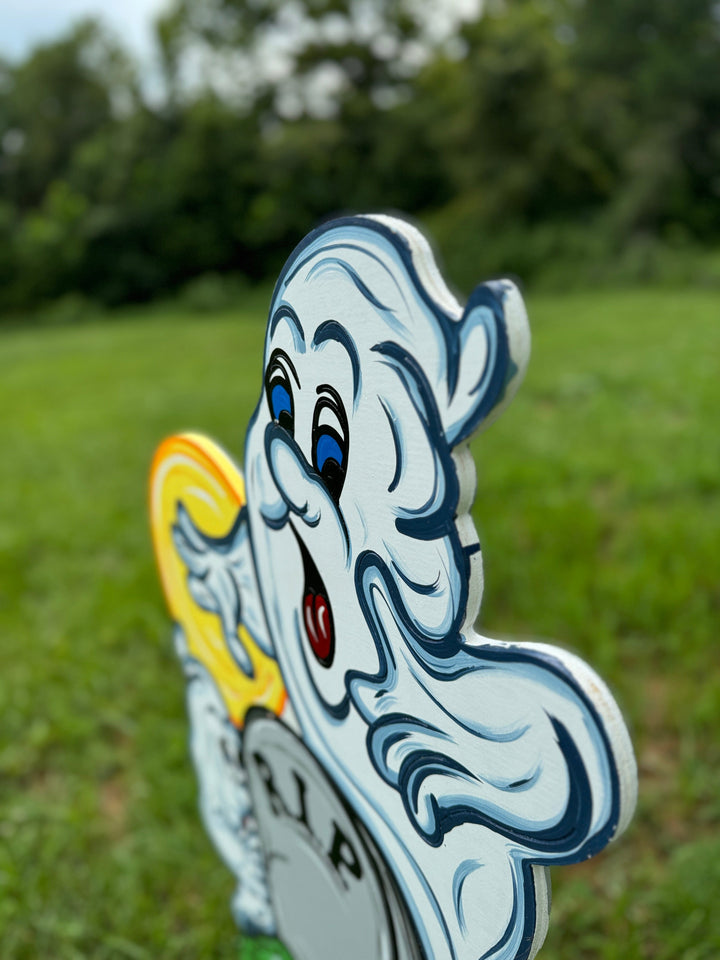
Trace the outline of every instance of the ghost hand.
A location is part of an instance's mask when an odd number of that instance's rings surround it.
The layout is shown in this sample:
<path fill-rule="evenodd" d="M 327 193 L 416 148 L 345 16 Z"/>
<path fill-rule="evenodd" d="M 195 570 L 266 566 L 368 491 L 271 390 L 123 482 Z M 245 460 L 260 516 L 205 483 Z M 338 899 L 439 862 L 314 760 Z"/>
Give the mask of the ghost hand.
<path fill-rule="evenodd" d="M 225 641 L 243 672 L 252 678 L 254 672 L 249 655 L 239 637 L 238 631 L 243 619 L 243 605 L 241 597 L 242 567 L 250 561 L 245 552 L 247 529 L 243 513 L 238 515 L 238 521 L 227 536 L 219 539 L 207 536 L 197 528 L 181 501 L 177 504 L 177 520 L 172 529 L 173 542 L 180 557 L 188 569 L 187 586 L 194 600 L 202 609 L 219 616 Z"/>

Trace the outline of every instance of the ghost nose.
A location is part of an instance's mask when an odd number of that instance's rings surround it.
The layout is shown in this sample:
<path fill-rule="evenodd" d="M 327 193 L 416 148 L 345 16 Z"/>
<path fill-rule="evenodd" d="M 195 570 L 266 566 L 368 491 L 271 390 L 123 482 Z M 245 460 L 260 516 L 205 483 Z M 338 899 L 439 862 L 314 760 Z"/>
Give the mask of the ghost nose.
<path fill-rule="evenodd" d="M 311 526 L 316 525 L 320 520 L 323 495 L 322 483 L 313 473 L 295 440 L 278 424 L 273 423 L 268 428 L 266 436 L 266 450 L 271 473 L 278 490 L 289 510 Z"/>

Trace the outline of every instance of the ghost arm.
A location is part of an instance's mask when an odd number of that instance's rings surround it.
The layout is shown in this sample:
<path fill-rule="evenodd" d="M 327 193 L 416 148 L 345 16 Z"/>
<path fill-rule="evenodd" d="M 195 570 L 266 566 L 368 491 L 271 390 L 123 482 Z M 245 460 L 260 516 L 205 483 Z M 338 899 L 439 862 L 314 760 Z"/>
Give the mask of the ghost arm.
<path fill-rule="evenodd" d="M 443 729 L 450 736 L 443 752 L 446 765 L 428 762 L 427 776 L 412 794 L 416 802 L 413 812 L 423 826 L 462 852 L 446 889 L 454 891 L 449 915 L 458 918 L 458 957 L 478 955 L 471 950 L 492 930 L 493 943 L 486 942 L 487 960 L 535 955 L 546 935 L 549 907 L 549 881 L 542 866 L 578 862 L 595 854 L 628 825 L 636 800 L 636 771 L 632 748 L 619 709 L 604 684 L 589 666 L 565 651 L 542 644 L 499 644 L 477 640 L 459 676 L 447 683 L 451 688 L 442 700 L 453 711 L 455 724 Z M 425 747 L 437 751 L 437 742 Z"/>
<path fill-rule="evenodd" d="M 545 863 L 573 862 L 594 854 L 627 825 L 635 803 L 636 775 L 631 746 L 619 710 L 597 675 L 584 662 L 556 648 L 530 644 L 503 645 L 488 643 L 459 651 L 451 675 L 416 673 L 415 699 L 424 701 L 416 721 L 406 715 L 388 714 L 372 725 L 370 743 L 377 771 L 402 794 L 409 819 L 430 844 L 439 845 L 447 834 L 462 823 L 477 823 L 504 837 L 510 845 Z"/>
<path fill-rule="evenodd" d="M 389 638 L 395 657 L 386 656 L 382 676 L 354 678 L 350 688 L 353 700 L 369 724 L 368 745 L 377 774 L 400 794 L 410 828 L 421 842 L 405 831 L 406 842 L 427 876 L 434 876 L 433 893 L 446 920 L 457 960 L 484 957 L 505 960 L 516 957 L 525 943 L 525 958 L 535 955 L 546 931 L 549 902 L 544 866 L 581 861 L 597 852 L 627 825 L 635 803 L 636 774 L 631 745 L 620 712 L 605 685 L 585 663 L 560 649 L 538 644 L 503 644 L 475 636 L 461 644 L 452 658 L 434 657 L 429 647 L 420 650 L 376 596 L 379 636 Z"/>
<path fill-rule="evenodd" d="M 219 854 L 237 879 L 238 884 L 231 903 L 236 923 L 247 933 L 272 935 L 277 931 L 268 887 L 266 867 L 257 823 L 253 810 L 247 774 L 240 760 L 243 734 L 231 721 L 222 698 L 211 676 L 204 666 L 189 653 L 182 628 L 176 627 L 175 646 L 182 663 L 187 682 L 187 706 L 191 729 L 190 744 L 192 757 L 199 783 L 199 803 L 203 822 Z"/>
<path fill-rule="evenodd" d="M 187 584 L 192 597 L 202 609 L 215 614 L 219 617 L 226 643 L 241 669 L 250 677 L 254 673 L 250 657 L 239 635 L 239 626 L 244 626 L 258 647 L 268 656 L 274 656 L 273 646 L 266 626 L 255 575 L 248 528 L 246 508 L 241 509 L 232 528 L 225 537 L 216 538 L 205 535 L 194 523 L 183 503 L 179 501 L 177 505 L 177 518 L 172 530 L 173 541 L 178 554 L 187 568 Z"/>

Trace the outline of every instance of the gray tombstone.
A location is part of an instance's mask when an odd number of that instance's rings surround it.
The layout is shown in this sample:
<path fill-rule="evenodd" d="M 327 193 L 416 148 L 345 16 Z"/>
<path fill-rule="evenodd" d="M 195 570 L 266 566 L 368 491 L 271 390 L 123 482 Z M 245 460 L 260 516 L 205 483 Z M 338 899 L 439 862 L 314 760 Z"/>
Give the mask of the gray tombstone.
<path fill-rule="evenodd" d="M 422 951 L 394 882 L 375 844 L 305 745 L 286 725 L 267 712 L 252 711 L 246 723 L 243 754 L 255 811 L 267 859 L 268 879 L 280 940 L 291 945 L 296 960 L 422 960 Z"/>

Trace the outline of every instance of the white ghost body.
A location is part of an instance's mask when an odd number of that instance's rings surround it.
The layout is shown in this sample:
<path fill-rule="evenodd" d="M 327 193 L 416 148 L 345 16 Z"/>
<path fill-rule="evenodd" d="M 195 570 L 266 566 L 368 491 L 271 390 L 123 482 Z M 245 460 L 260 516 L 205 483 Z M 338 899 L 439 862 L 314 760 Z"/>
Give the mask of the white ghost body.
<path fill-rule="evenodd" d="M 472 631 L 482 595 L 481 556 L 470 513 L 476 474 L 465 440 L 510 400 L 528 364 L 529 336 L 522 298 L 506 281 L 478 288 L 463 312 L 444 286 L 426 243 L 412 227 L 391 218 L 349 218 L 318 229 L 290 258 L 273 294 L 264 357 L 265 389 L 248 430 L 245 453 L 248 530 L 258 593 L 247 576 L 239 589 L 243 622 L 254 623 L 261 647 L 276 656 L 303 739 L 373 837 L 405 898 L 426 956 L 435 960 L 532 957 L 544 938 L 549 901 L 544 865 L 585 859 L 624 827 L 634 806 L 634 761 L 625 728 L 613 699 L 592 671 L 574 656 L 540 645 L 495 643 Z"/>

